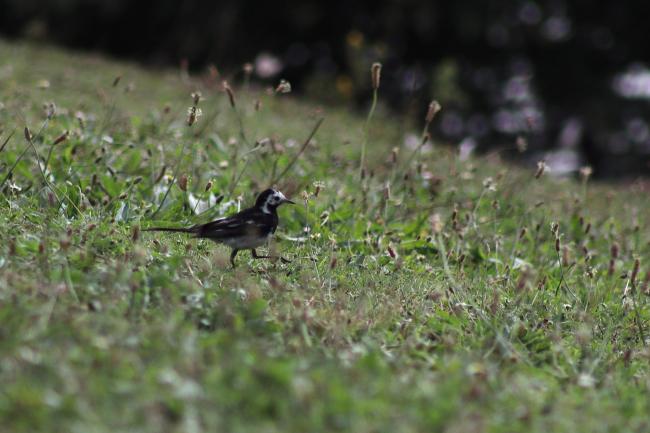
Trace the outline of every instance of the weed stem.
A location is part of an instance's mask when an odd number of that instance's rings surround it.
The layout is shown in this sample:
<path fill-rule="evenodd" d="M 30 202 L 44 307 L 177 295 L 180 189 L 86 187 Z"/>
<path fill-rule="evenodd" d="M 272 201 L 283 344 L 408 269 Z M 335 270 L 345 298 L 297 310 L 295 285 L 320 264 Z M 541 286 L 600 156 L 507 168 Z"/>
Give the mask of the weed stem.
<path fill-rule="evenodd" d="M 170 191 L 176 180 L 184 154 L 186 146 L 187 141 L 184 140 L 180 155 L 177 162 L 172 180 L 169 185 L 166 191 L 164 196 L 155 212 L 152 215 L 152 220 L 156 216 L 161 209 L 165 202 L 170 192 Z"/>
<path fill-rule="evenodd" d="M 373 97 L 371 107 L 366 120 L 364 127 L 364 138 L 363 138 L 361 154 L 359 170 L 359 178 L 362 179 L 362 174 L 365 168 L 366 149 L 369 138 L 369 129 L 370 123 L 374 115 L 377 103 L 378 97 L 378 88 L 373 89 Z"/>

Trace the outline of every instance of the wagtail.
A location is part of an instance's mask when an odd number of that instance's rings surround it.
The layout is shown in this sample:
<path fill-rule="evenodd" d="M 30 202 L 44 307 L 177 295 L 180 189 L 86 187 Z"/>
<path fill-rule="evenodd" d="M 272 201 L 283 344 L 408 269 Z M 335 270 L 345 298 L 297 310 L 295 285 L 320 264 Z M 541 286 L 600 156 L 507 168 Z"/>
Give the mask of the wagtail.
<path fill-rule="evenodd" d="M 272 189 L 267 189 L 258 196 L 254 205 L 234 215 L 216 220 L 208 223 L 195 225 L 188 228 L 173 228 L 157 227 L 144 229 L 144 231 L 158 231 L 190 233 L 196 238 L 203 238 L 227 245 L 231 248 L 230 263 L 235 267 L 235 257 L 240 250 L 250 249 L 253 259 L 272 258 L 271 256 L 261 256 L 257 254 L 256 248 L 264 245 L 276 230 L 279 222 L 277 208 L 285 203 L 294 204 L 294 202 L 286 198 L 282 192 Z M 282 261 L 289 262 L 286 258 L 280 257 Z"/>

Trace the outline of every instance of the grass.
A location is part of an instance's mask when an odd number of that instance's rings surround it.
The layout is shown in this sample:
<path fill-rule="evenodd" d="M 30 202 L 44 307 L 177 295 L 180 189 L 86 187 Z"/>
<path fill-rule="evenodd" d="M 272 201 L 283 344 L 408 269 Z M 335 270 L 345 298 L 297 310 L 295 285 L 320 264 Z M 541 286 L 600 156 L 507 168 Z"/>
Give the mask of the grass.
<path fill-rule="evenodd" d="M 649 196 L 642 184 L 611 186 L 535 175 L 536 167 L 514 168 L 491 157 L 460 160 L 452 148 L 439 145 L 411 159 L 403 135 L 422 127 L 391 116 L 379 104 L 365 136 L 365 119 L 343 108 L 319 108 L 290 95 L 270 94 L 255 86 L 234 89 L 234 107 L 211 76 L 184 77 L 173 71 L 159 72 L 46 47 L 0 42 L 0 145 L 7 141 L 0 153 L 0 301 L 0 432 L 66 431 L 391 432 L 447 431 L 452 432 L 643 432 L 650 428 L 648 321 Z M 241 253 L 237 270 L 228 269 L 226 248 L 172 234 L 141 233 L 139 229 L 156 224 L 183 225 L 206 221 L 249 204 L 271 180 L 300 205 L 281 208 L 276 248 L 294 263 L 255 261 Z M 187 112 L 198 89 L 203 116 L 188 127 Z M 360 151 L 367 138 L 366 178 L 359 182 Z M 311 143 L 301 147 L 321 118 L 325 118 Z"/>

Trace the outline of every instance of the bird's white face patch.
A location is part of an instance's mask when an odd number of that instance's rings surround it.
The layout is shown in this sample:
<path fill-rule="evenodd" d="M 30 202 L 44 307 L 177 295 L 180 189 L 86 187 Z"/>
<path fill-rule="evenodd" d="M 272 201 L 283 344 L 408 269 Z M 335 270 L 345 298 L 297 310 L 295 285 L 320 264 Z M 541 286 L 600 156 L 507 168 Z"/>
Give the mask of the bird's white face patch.
<path fill-rule="evenodd" d="M 287 200 L 283 193 L 279 191 L 274 191 L 274 193 L 269 195 L 266 201 L 262 207 L 262 211 L 265 213 L 270 213 L 269 208 L 269 206 L 273 206 L 275 207 L 279 205 L 283 202 Z"/>

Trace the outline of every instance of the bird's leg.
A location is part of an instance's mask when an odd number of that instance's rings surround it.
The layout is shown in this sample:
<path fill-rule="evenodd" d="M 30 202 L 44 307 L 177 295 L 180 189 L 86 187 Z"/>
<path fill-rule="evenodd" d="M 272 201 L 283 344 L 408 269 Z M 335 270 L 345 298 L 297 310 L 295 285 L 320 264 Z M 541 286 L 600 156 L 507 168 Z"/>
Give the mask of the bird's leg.
<path fill-rule="evenodd" d="M 251 252 L 253 258 L 256 259 L 260 259 L 267 258 L 272 259 L 277 257 L 271 256 L 262 256 L 258 255 L 255 249 L 252 249 Z M 291 261 L 281 256 L 278 256 L 279 259 L 284 263 L 291 263 Z"/>
<path fill-rule="evenodd" d="M 233 268 L 237 267 L 236 266 L 235 262 L 235 258 L 239 250 L 237 249 L 233 249 L 230 256 L 230 261 Z"/>
<path fill-rule="evenodd" d="M 251 252 L 253 258 L 256 259 L 273 258 L 270 256 L 261 256 L 257 254 L 256 249 L 252 249 Z"/>

